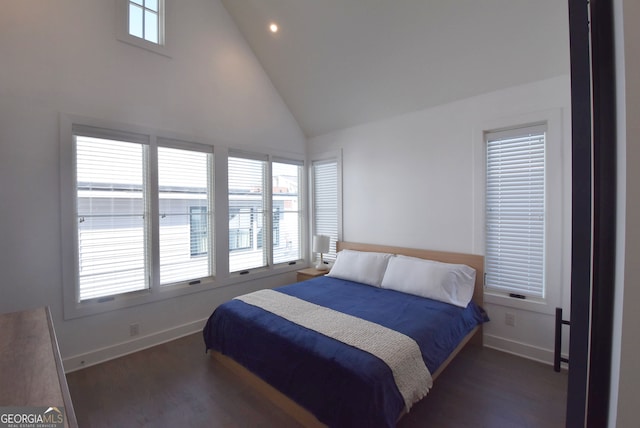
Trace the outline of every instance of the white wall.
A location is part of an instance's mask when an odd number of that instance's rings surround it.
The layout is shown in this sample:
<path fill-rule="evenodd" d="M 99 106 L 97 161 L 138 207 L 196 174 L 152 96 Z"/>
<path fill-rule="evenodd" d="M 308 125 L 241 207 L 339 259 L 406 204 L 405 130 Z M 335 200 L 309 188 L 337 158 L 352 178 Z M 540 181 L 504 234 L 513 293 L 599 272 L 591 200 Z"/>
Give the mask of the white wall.
<path fill-rule="evenodd" d="M 214 144 L 305 155 L 305 137 L 219 1 L 213 0 L 184 0 L 168 3 L 167 36 L 171 59 L 121 42 L 116 39 L 116 0 L 59 0 L 54 2 L 30 1 L 3 2 L 0 18 L 0 292 L 0 313 L 45 305 L 51 306 L 63 357 L 71 370 L 82 360 L 87 364 L 201 328 L 203 319 L 209 315 L 213 307 L 233 295 L 257 287 L 252 283 L 199 293 L 165 301 L 68 321 L 62 320 L 62 302 L 59 131 L 59 114 L 64 113 L 164 130 Z M 129 342 L 128 324 L 140 322 L 140 342 Z M 294 281 L 293 274 L 267 280 L 267 286 Z"/>
<path fill-rule="evenodd" d="M 640 332 L 640 312 L 636 309 L 640 298 L 640 233 L 637 224 L 640 214 L 640 171 L 637 166 L 640 162 L 640 89 L 640 46 L 637 42 L 640 38 L 640 28 L 637 24 L 640 14 L 640 3 L 634 0 L 615 0 L 616 51 L 616 67 L 618 138 L 618 195 L 616 266 L 616 294 L 614 316 L 609 426 L 624 428 L 638 425 L 638 409 L 640 402 L 638 391 L 640 384 L 640 343 L 638 339 Z"/>
<path fill-rule="evenodd" d="M 343 240 L 483 254 L 483 223 L 479 221 L 478 198 L 484 198 L 483 182 L 477 183 L 478 156 L 483 156 L 482 143 L 482 131 L 485 125 L 513 119 L 516 126 L 519 118 L 549 110 L 559 111 L 561 127 L 560 138 L 563 174 L 557 186 L 565 200 L 559 212 L 562 248 L 559 253 L 560 261 L 556 282 L 548 286 L 562 288 L 556 304 L 564 307 L 568 314 L 570 285 L 570 200 L 570 140 L 570 85 L 568 75 L 511 88 L 480 96 L 312 138 L 308 143 L 311 154 L 343 148 Z M 492 320 L 485 328 L 485 344 L 547 362 L 552 362 L 554 327 L 552 315 L 487 303 L 486 308 Z M 506 311 L 516 314 L 516 327 L 505 326 L 504 321 Z M 568 348 L 568 336 L 563 347 Z"/>

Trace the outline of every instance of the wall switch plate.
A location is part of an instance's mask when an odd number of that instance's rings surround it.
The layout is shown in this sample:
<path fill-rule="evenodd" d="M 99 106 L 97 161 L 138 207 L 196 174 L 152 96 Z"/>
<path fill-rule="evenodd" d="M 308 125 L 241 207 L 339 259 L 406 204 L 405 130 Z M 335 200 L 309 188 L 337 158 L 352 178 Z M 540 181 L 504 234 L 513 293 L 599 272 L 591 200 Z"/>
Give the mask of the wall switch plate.
<path fill-rule="evenodd" d="M 515 314 L 513 313 L 507 313 L 509 312 L 505 313 L 505 324 L 509 326 L 515 327 Z"/>
<path fill-rule="evenodd" d="M 133 323 L 135 324 L 130 324 L 130 336 L 137 336 L 139 333 L 139 324 L 137 323 Z"/>

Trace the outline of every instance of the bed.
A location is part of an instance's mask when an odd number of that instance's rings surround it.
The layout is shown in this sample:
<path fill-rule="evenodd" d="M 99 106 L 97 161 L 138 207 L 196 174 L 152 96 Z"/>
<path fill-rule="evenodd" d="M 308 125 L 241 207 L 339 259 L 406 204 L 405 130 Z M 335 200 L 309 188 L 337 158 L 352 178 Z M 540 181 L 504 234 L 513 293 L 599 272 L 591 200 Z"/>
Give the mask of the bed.
<path fill-rule="evenodd" d="M 205 343 L 213 358 L 246 380 L 305 426 L 351 426 L 390 427 L 418 401 L 426 395 L 433 382 L 467 342 L 482 343 L 481 323 L 488 320 L 482 308 L 483 256 L 343 242 L 338 242 L 339 257 L 330 275 L 270 290 L 263 290 L 236 298 L 220 306 L 212 313 L 203 331 Z M 432 270 L 431 263 L 424 260 L 441 262 L 475 271 L 471 280 L 470 301 L 441 301 L 399 291 L 388 285 L 401 276 L 413 262 Z"/>

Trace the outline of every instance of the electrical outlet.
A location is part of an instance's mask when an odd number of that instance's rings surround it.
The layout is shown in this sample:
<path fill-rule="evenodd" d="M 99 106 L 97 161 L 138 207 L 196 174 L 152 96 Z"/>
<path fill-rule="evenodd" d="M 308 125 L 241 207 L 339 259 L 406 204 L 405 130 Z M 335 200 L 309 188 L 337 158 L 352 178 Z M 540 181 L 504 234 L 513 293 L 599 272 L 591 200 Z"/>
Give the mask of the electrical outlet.
<path fill-rule="evenodd" d="M 509 326 L 515 327 L 515 314 L 513 313 L 507 313 L 509 312 L 505 313 L 505 323 L 508 327 Z"/>
<path fill-rule="evenodd" d="M 134 324 L 130 324 L 130 336 L 137 336 L 139 333 L 139 324 L 137 323 L 132 323 Z"/>

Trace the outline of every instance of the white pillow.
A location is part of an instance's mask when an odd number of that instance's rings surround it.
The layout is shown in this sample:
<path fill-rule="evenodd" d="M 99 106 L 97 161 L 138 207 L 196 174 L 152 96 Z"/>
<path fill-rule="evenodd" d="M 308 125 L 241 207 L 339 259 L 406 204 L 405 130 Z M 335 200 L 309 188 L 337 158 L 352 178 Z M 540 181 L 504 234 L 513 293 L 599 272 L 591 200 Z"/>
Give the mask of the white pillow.
<path fill-rule="evenodd" d="M 377 287 L 380 287 L 388 262 L 393 255 L 388 253 L 364 252 L 345 249 L 339 252 L 333 266 L 327 276 L 358 282 Z"/>
<path fill-rule="evenodd" d="M 398 255 L 390 260 L 380 287 L 437 300 L 466 308 L 473 295 L 476 273 L 475 269 L 463 264 L 451 264 Z"/>

